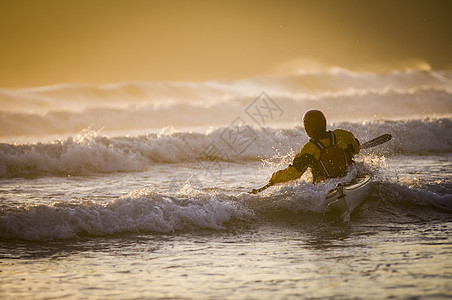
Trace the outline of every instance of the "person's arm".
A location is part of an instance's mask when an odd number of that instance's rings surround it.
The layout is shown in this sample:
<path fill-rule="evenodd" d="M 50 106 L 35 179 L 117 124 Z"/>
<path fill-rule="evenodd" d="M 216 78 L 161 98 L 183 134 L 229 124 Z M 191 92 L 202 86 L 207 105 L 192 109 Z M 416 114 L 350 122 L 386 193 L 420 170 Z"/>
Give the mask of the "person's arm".
<path fill-rule="evenodd" d="M 316 158 L 312 155 L 307 153 L 303 153 L 303 148 L 298 155 L 295 157 L 291 165 L 289 165 L 286 169 L 280 170 L 274 173 L 273 174 L 270 183 L 272 184 L 290 181 L 300 178 L 307 169 L 308 167 L 312 165 Z"/>
<path fill-rule="evenodd" d="M 286 169 L 280 170 L 272 174 L 272 178 L 270 180 L 270 184 L 272 185 L 278 183 L 285 182 L 297 179 L 301 177 L 302 173 L 298 172 L 298 171 L 293 165 L 289 165 Z"/>
<path fill-rule="evenodd" d="M 352 133 L 341 129 L 337 129 L 333 132 L 335 132 L 336 137 L 338 140 L 338 145 L 343 149 L 344 149 L 349 156 L 350 160 L 355 155 L 359 153 L 360 149 L 360 144 L 358 140 L 356 139 Z"/>
<path fill-rule="evenodd" d="M 360 149 L 360 143 L 358 139 L 357 139 L 353 136 L 352 142 L 349 144 L 350 150 L 351 155 L 355 155 L 359 153 Z"/>
<path fill-rule="evenodd" d="M 346 147 L 345 151 L 348 157 L 349 161 L 353 163 L 353 159 L 354 155 L 358 154 L 360 150 L 360 146 L 359 141 L 355 138 L 353 138 L 350 143 L 347 144 L 347 149 Z"/>

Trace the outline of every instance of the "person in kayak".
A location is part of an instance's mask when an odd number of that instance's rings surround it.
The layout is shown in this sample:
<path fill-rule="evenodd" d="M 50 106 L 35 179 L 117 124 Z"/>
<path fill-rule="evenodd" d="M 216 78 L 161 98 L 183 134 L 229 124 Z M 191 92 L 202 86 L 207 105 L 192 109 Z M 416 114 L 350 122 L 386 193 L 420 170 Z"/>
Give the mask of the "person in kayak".
<path fill-rule="evenodd" d="M 311 110 L 306 112 L 303 118 L 303 122 L 304 128 L 307 134 L 311 139 L 306 143 L 295 157 L 292 163 L 285 169 L 274 172 L 267 186 L 268 186 L 297 179 L 301 177 L 306 170 L 310 168 L 313 176 L 314 184 L 329 178 L 334 178 L 346 176 L 347 171 L 347 167 L 353 163 L 353 156 L 359 153 L 360 144 L 351 132 L 340 129 L 329 131 L 326 130 L 326 119 L 323 113 L 318 110 Z M 254 193 L 259 191 L 253 190 Z"/>

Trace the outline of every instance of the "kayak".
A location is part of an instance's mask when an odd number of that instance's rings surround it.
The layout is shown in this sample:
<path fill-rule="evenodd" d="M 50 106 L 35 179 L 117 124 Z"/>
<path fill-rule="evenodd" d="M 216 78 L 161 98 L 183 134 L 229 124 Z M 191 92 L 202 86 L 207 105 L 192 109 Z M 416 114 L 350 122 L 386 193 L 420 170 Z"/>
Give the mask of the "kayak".
<path fill-rule="evenodd" d="M 371 187 L 372 178 L 369 174 L 356 178 L 352 181 L 344 184 L 339 184 L 327 194 L 325 198 L 315 209 L 315 211 L 326 213 L 338 213 L 343 221 L 346 222 L 350 220 L 350 214 L 365 201 L 367 195 Z"/>

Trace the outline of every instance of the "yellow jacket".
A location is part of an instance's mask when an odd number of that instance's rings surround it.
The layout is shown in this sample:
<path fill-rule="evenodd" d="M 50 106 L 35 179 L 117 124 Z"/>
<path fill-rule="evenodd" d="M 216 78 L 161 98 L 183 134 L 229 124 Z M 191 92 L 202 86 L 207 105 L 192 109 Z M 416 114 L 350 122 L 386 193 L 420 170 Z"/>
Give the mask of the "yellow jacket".
<path fill-rule="evenodd" d="M 327 177 L 324 171 L 319 167 L 320 153 L 320 149 L 312 142 L 310 141 L 304 145 L 300 151 L 295 157 L 292 164 L 285 169 L 273 173 L 270 183 L 273 184 L 297 179 L 301 177 L 308 167 L 310 167 L 312 171 L 315 183 L 325 180 Z M 352 133 L 341 129 L 336 129 L 334 132 L 336 139 L 336 145 L 344 150 L 349 158 L 349 162 L 352 162 L 353 155 L 359 154 L 359 143 Z M 319 139 L 320 142 L 327 147 L 331 145 L 330 137 L 323 139 Z"/>

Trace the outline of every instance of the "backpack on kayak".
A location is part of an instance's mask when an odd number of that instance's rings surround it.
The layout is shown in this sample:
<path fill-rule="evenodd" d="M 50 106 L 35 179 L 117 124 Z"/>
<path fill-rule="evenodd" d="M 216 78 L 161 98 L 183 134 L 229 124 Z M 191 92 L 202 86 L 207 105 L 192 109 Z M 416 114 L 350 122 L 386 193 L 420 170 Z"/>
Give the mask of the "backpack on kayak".
<path fill-rule="evenodd" d="M 310 141 L 320 149 L 320 157 L 319 162 L 327 178 L 331 178 L 342 177 L 346 175 L 347 171 L 347 167 L 349 163 L 349 160 L 345 151 L 341 148 L 336 145 L 336 139 L 333 131 L 329 131 L 330 137 L 330 146 L 326 146 L 322 144 L 319 140 L 311 139 Z"/>

